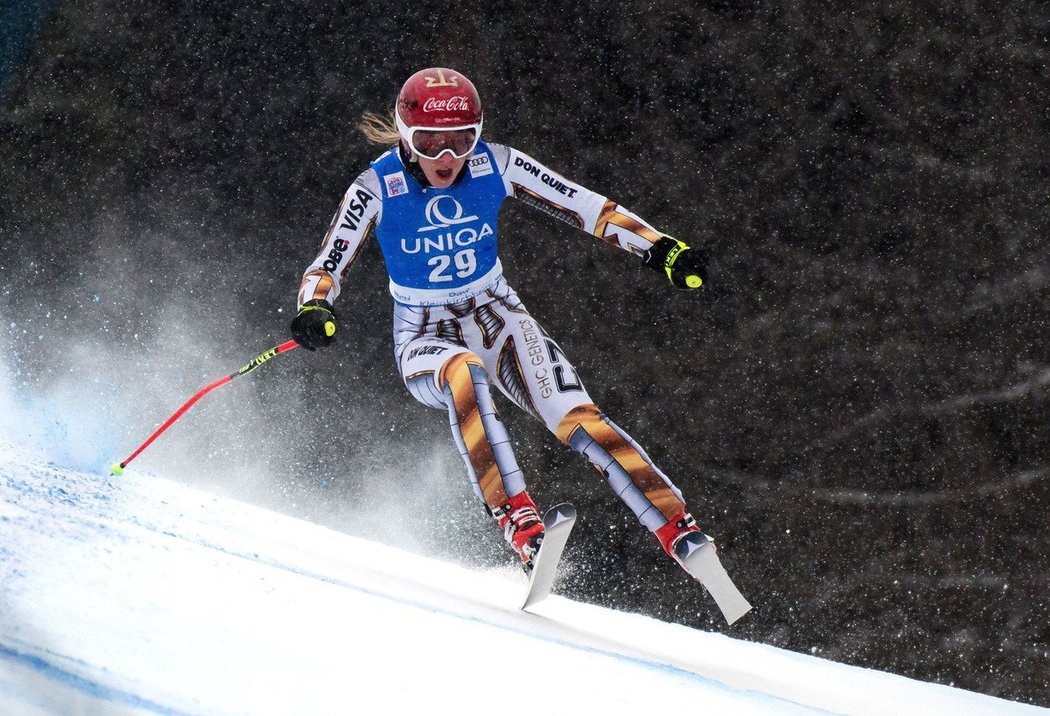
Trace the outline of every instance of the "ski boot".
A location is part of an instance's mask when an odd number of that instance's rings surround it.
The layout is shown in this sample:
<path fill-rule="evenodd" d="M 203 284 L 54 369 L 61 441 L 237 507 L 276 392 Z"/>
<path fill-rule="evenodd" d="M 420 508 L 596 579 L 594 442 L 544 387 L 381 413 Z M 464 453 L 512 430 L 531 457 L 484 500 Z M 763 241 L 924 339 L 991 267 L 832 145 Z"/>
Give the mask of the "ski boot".
<path fill-rule="evenodd" d="M 527 573 L 532 571 L 534 557 L 538 551 L 544 535 L 544 524 L 535 504 L 525 491 L 511 498 L 496 510 L 492 510 L 492 514 L 503 531 L 505 538 L 521 559 L 523 570 Z"/>

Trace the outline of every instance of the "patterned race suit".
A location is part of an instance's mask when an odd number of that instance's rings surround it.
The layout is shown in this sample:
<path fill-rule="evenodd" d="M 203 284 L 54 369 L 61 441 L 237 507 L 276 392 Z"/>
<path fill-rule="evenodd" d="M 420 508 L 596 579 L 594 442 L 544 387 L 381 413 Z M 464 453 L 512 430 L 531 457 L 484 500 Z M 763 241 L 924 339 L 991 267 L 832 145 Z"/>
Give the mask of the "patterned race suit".
<path fill-rule="evenodd" d="M 533 318 L 504 279 L 497 251 L 497 216 L 503 201 L 511 196 L 639 257 L 663 234 L 608 199 L 566 179 L 514 148 L 480 142 L 455 183 L 443 190 L 430 186 L 395 147 L 381 156 L 347 190 L 317 256 L 304 274 L 298 297 L 299 305 L 318 298 L 334 304 L 344 275 L 370 232 L 375 234 L 386 262 L 394 304 L 394 352 L 402 377 L 413 396 L 426 405 L 448 411 L 454 439 L 463 456 L 476 493 L 495 517 L 504 516 L 513 497 L 524 494 L 525 484 L 504 427 L 492 403 L 489 385 L 493 384 L 519 407 L 540 419 L 565 444 L 588 457 L 646 528 L 654 532 L 674 522 L 690 522 L 680 492 L 626 433 L 599 411 L 559 346 Z"/>

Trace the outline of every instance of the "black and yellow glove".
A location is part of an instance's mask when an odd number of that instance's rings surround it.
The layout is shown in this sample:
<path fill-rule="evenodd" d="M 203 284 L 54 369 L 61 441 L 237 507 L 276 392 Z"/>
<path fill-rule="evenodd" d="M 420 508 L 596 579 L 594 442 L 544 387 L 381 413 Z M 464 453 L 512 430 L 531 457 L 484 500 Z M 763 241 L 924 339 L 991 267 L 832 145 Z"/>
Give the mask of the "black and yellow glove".
<path fill-rule="evenodd" d="M 292 338 L 301 346 L 312 351 L 322 347 L 327 347 L 335 342 L 337 329 L 336 316 L 331 305 L 327 301 L 315 299 L 307 302 L 302 306 L 290 326 Z"/>
<path fill-rule="evenodd" d="M 692 248 L 672 237 L 664 235 L 646 253 L 644 257 L 645 265 L 655 270 L 665 272 L 669 280 L 676 288 L 688 290 L 700 288 L 708 277 L 708 268 L 704 256 L 698 249 Z"/>

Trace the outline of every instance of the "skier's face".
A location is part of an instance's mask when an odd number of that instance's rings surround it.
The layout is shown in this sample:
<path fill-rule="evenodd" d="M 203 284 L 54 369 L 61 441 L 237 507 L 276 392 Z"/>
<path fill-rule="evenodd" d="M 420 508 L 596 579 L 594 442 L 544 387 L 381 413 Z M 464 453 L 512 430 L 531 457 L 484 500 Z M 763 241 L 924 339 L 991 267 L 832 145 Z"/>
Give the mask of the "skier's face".
<path fill-rule="evenodd" d="M 419 156 L 418 161 L 419 165 L 429 182 L 436 188 L 446 188 L 451 185 L 462 169 L 467 159 L 453 157 L 450 152 L 446 152 L 436 159 L 429 159 Z"/>

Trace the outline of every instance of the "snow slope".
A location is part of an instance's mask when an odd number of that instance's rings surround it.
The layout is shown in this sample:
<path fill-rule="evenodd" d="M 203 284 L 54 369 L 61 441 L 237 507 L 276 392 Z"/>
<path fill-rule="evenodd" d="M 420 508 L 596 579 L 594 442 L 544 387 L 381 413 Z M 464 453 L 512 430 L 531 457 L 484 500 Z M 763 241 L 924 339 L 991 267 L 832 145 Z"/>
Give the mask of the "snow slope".
<path fill-rule="evenodd" d="M 525 578 L 513 568 L 484 573 L 400 551 L 133 471 L 120 478 L 59 468 L 0 441 L 0 713 L 248 713 L 252 714 L 399 713 L 454 706 L 457 714 L 492 714 L 544 705 L 542 713 L 636 714 L 686 709 L 694 713 L 1017 714 L 1047 712 L 1043 709 L 828 661 L 554 597 L 525 614 L 516 609 Z"/>

